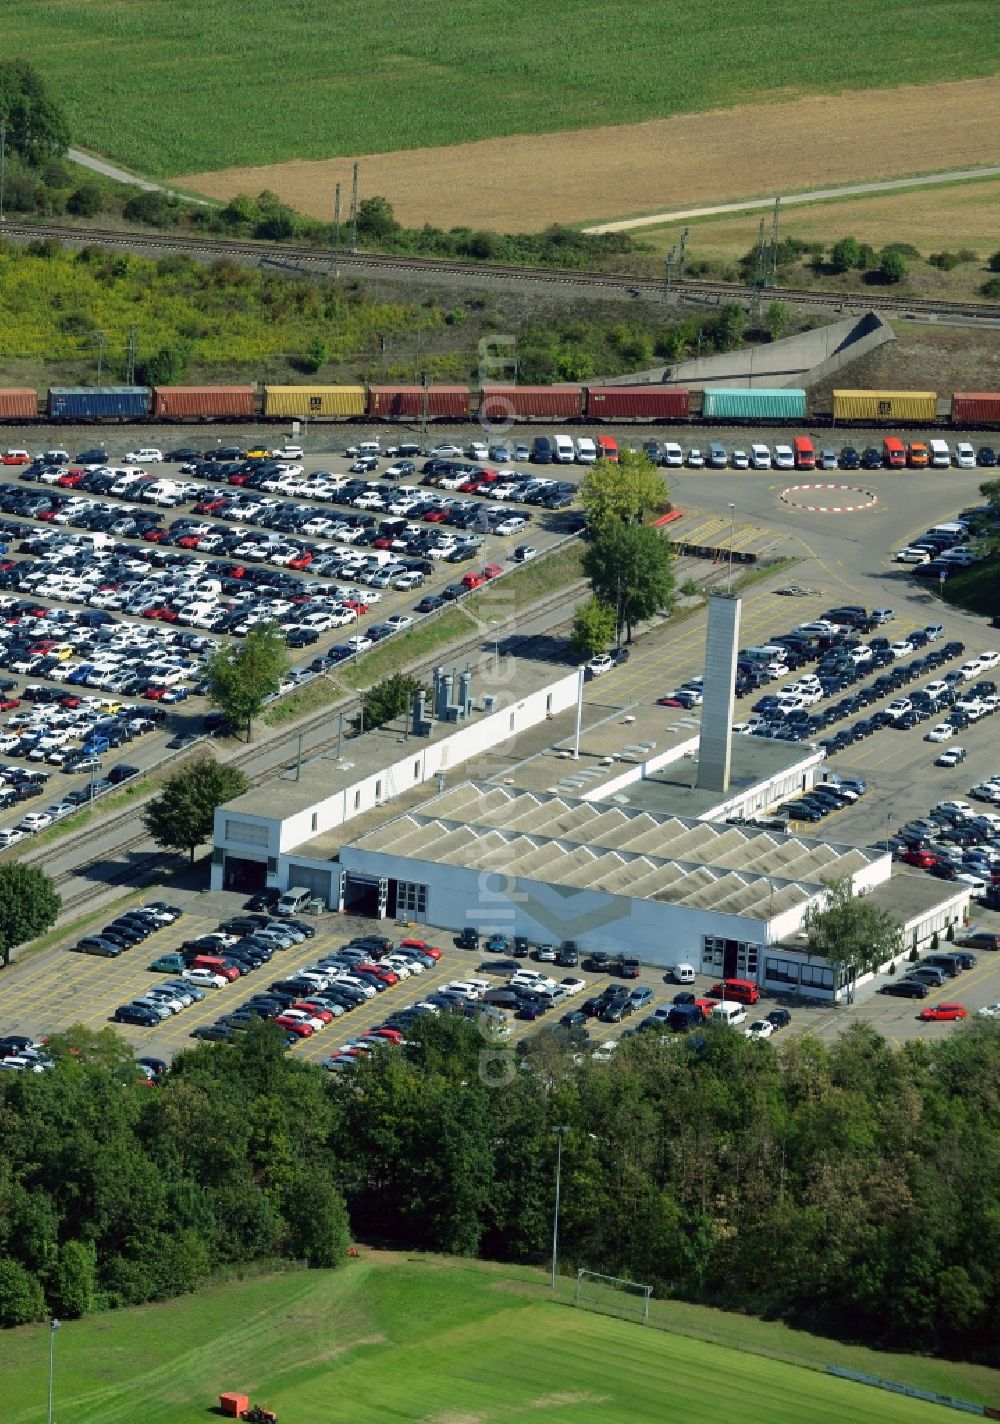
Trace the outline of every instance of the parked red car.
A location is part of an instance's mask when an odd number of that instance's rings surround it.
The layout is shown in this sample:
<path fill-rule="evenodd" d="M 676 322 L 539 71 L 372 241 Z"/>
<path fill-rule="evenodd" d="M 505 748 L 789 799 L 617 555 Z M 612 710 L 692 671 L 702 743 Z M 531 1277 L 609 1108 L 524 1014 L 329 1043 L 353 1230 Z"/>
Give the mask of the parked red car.
<path fill-rule="evenodd" d="M 277 1025 L 284 1029 L 304 1038 L 311 1037 L 315 1031 L 312 1025 L 302 1020 L 287 1018 L 283 1015 L 279 1015 L 273 1020 Z"/>
<path fill-rule="evenodd" d="M 937 858 L 934 853 L 925 849 L 915 848 L 907 850 L 900 855 L 900 860 L 921 869 L 931 869 L 937 862 Z"/>
<path fill-rule="evenodd" d="M 924 1007 L 918 1017 L 925 1021 L 947 1021 L 965 1019 L 969 1015 L 966 1007 L 960 1003 L 943 1002 L 936 1005 Z"/>

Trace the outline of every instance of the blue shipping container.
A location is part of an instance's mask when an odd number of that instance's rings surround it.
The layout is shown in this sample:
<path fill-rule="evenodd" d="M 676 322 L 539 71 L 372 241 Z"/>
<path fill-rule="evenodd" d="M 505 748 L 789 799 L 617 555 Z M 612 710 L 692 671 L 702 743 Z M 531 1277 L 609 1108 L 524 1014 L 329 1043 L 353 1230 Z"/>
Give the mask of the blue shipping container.
<path fill-rule="evenodd" d="M 48 388 L 48 413 L 51 418 L 68 420 L 79 419 L 87 420 L 107 418 L 134 419 L 147 417 L 150 407 L 150 389 L 144 386 L 114 386 L 110 387 Z"/>
<path fill-rule="evenodd" d="M 806 414 L 806 398 L 804 390 L 791 388 L 706 388 L 703 393 L 702 418 L 713 418 L 754 420 L 763 419 L 802 420 Z"/>

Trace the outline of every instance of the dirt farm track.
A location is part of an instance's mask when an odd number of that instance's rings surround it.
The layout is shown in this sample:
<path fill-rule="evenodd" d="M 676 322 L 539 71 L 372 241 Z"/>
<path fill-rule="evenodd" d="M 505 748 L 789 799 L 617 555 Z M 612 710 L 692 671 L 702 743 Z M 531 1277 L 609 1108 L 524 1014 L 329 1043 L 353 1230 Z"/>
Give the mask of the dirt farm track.
<path fill-rule="evenodd" d="M 975 80 L 807 98 L 668 118 L 634 125 L 517 137 L 359 157 L 361 196 L 387 196 L 404 225 L 466 226 L 501 231 L 536 231 L 553 222 L 586 223 L 630 215 L 780 193 L 996 163 L 1000 157 L 1000 75 Z M 176 185 L 220 199 L 270 189 L 301 212 L 328 220 L 332 214 L 335 184 L 340 181 L 345 212 L 350 192 L 353 157 L 177 175 Z"/>

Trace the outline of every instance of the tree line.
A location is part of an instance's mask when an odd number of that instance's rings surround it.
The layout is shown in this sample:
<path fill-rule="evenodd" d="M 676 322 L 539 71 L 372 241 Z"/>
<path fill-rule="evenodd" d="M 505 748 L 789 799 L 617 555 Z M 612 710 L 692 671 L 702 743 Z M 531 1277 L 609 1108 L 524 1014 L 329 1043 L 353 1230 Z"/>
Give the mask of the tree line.
<path fill-rule="evenodd" d="M 625 1039 L 611 1064 L 592 1064 L 561 1029 L 536 1036 L 523 1072 L 512 1049 L 485 1040 L 470 1020 L 426 1020 L 407 1048 L 384 1050 L 339 1078 L 281 1053 L 272 1025 L 263 1024 L 234 1045 L 203 1045 L 180 1056 L 159 1088 L 136 1085 L 129 1052 L 114 1034 L 75 1030 L 51 1043 L 57 1066 L 44 1074 L 0 1077 L 0 1321 L 7 1324 L 155 1299 L 190 1290 L 219 1269 L 282 1258 L 333 1267 L 344 1257 L 350 1235 L 376 1245 L 542 1264 L 551 1241 L 556 1126 L 569 1127 L 563 1145 L 560 1256 L 566 1270 L 581 1266 L 650 1283 L 657 1293 L 777 1317 L 829 1334 L 998 1362 L 995 1316 L 1000 1278 L 1000 1030 L 980 1020 L 937 1042 L 914 1041 L 894 1050 L 868 1026 L 856 1024 L 830 1046 L 806 1036 L 772 1046 L 709 1025 L 698 1037 Z"/>

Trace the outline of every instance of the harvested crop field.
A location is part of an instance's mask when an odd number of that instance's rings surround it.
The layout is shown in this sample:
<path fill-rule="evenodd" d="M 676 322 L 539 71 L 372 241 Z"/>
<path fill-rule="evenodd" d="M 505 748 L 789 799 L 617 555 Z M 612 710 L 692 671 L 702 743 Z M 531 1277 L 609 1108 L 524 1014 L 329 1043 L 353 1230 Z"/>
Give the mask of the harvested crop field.
<path fill-rule="evenodd" d="M 405 225 L 465 226 L 498 231 L 536 231 L 553 222 L 581 223 L 833 185 L 987 165 L 998 161 L 997 117 L 1000 112 L 1000 74 L 987 78 L 884 91 L 853 92 L 671 117 L 638 124 L 484 140 L 480 142 L 360 156 L 360 196 L 385 195 Z M 304 214 L 330 219 L 336 182 L 341 182 L 345 208 L 350 193 L 353 157 L 187 173 L 174 179 L 179 185 L 218 199 L 271 189 Z"/>
<path fill-rule="evenodd" d="M 969 248 L 987 257 L 1000 245 L 1000 180 L 995 178 L 895 192 L 889 192 L 781 208 L 782 236 L 827 243 L 838 236 L 849 234 L 877 248 L 892 242 L 907 242 L 925 254 L 946 249 Z M 695 256 L 728 261 L 743 255 L 756 243 L 761 210 L 685 220 L 691 232 L 687 251 Z M 678 225 L 676 221 L 661 228 L 644 228 L 635 235 L 663 252 L 677 241 Z"/>

